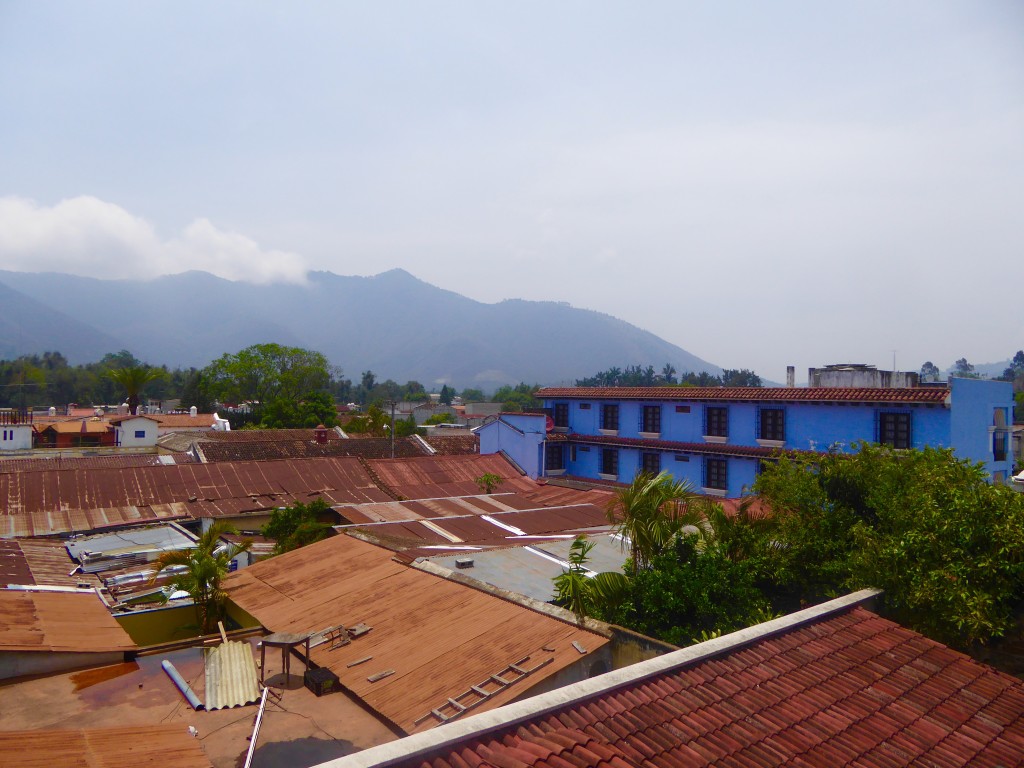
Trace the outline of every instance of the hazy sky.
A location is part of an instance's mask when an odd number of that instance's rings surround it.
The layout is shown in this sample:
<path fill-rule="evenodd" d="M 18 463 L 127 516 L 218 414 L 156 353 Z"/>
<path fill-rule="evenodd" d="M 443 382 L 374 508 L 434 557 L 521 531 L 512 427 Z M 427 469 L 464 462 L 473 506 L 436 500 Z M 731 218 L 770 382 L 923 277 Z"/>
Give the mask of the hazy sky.
<path fill-rule="evenodd" d="M 132 278 L 201 268 L 232 279 L 301 281 L 309 268 L 366 276 L 399 266 L 432 283 L 488 303 L 511 297 L 561 301 L 619 316 L 724 367 L 750 367 L 770 378 L 831 362 L 866 362 L 915 369 L 927 358 L 944 367 L 963 355 L 975 363 L 1004 359 L 1024 345 L 1024 8 L 1021 2 L 599 2 L 234 3 L 230 2 L 0 2 L 0 268 Z"/>

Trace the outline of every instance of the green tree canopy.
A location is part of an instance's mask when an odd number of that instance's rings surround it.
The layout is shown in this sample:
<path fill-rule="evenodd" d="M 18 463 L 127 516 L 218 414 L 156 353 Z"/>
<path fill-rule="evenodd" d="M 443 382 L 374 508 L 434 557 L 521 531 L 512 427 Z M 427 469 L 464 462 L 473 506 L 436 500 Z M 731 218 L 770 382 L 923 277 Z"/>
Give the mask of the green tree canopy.
<path fill-rule="evenodd" d="M 329 391 L 333 377 L 337 372 L 321 352 L 269 343 L 253 345 L 234 354 L 226 354 L 209 365 L 204 371 L 209 380 L 211 389 L 220 400 L 232 402 L 255 401 L 264 404 L 276 399 L 283 399 L 295 403 L 312 393 Z"/>
<path fill-rule="evenodd" d="M 117 384 L 125 393 L 128 406 L 131 414 L 137 414 L 141 399 L 141 394 L 146 384 L 167 377 L 167 372 L 160 368 L 151 368 L 145 365 L 110 369 L 107 372 L 107 377 Z"/>
<path fill-rule="evenodd" d="M 318 498 L 307 504 L 299 502 L 289 507 L 280 508 L 272 512 L 270 520 L 261 530 L 262 535 L 275 540 L 274 554 L 281 554 L 321 540 L 330 536 L 332 532 L 330 508 L 323 499 Z"/>
<path fill-rule="evenodd" d="M 884 589 L 883 604 L 898 620 L 941 642 L 964 648 L 1004 635 L 1013 624 L 1014 611 L 1024 592 L 1024 496 L 1003 486 L 989 484 L 982 466 L 956 459 L 949 450 L 930 448 L 905 452 L 861 443 L 857 453 L 784 460 L 761 473 L 754 487 L 776 515 L 780 556 L 785 559 L 790 581 L 799 589 L 803 600 L 813 601 L 866 586 Z"/>
<path fill-rule="evenodd" d="M 221 541 L 221 536 L 235 531 L 234 527 L 223 521 L 217 521 L 201 535 L 195 548 L 162 553 L 154 562 L 156 569 L 154 578 L 167 569 L 177 566 L 184 566 L 184 571 L 176 574 L 171 583 L 174 588 L 188 592 L 194 601 L 200 634 L 210 634 L 224 615 L 224 607 L 227 596 L 221 586 L 222 579 L 227 573 L 231 560 L 238 554 L 249 549 L 250 542 L 244 542 L 240 545 L 228 545 Z"/>

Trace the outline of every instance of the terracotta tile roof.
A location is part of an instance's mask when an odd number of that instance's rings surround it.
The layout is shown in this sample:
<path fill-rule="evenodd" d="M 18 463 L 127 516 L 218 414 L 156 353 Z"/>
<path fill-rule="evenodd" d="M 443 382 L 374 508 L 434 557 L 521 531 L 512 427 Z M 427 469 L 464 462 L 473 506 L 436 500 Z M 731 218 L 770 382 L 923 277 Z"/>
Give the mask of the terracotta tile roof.
<path fill-rule="evenodd" d="M 35 425 L 40 432 L 51 431 L 60 434 L 103 434 L 111 431 L 112 427 L 109 422 L 95 418 L 57 422 L 40 429 L 40 425 Z"/>
<path fill-rule="evenodd" d="M 479 453 L 479 436 L 474 434 L 466 435 L 430 436 L 423 438 L 439 455 L 467 455 Z"/>
<path fill-rule="evenodd" d="M 777 401 L 781 402 L 894 403 L 941 404 L 950 393 L 951 389 L 938 387 L 918 388 L 781 388 L 697 387 L 593 387 L 552 387 L 539 390 L 535 397 L 546 399 L 668 400 L 683 401 Z"/>
<path fill-rule="evenodd" d="M 380 490 L 357 458 L 340 457 L 298 460 L 133 467 L 114 469 L 68 469 L 0 474 L 0 538 L 82 531 L 149 522 L 158 519 L 221 517 L 271 509 L 320 496 L 331 505 L 389 500 L 389 495 Z"/>
<path fill-rule="evenodd" d="M 5 768 L 38 768 L 46 766 L 65 768 L 92 768 L 120 766 L 133 766 L 137 768 L 213 768 L 198 739 L 192 737 L 184 724 L 136 726 L 96 729 L 14 731 L 0 733 L 0 750 Z"/>
<path fill-rule="evenodd" d="M 68 575 L 77 565 L 70 557 L 63 541 L 43 538 L 0 540 L 0 587 L 10 584 L 25 585 L 76 586 L 83 583 L 93 586 L 101 586 L 99 579 L 93 574 L 77 573 L 73 575 Z"/>
<path fill-rule="evenodd" d="M 362 622 L 373 628 L 368 634 L 334 650 L 327 643 L 312 648 L 313 662 L 334 670 L 343 685 L 372 709 L 407 732 L 425 730 L 438 723 L 432 717 L 417 725 L 418 719 L 511 663 L 530 657 L 524 666 L 535 665 L 550 658 L 551 662 L 519 684 L 505 688 L 473 711 L 487 711 L 508 702 L 581 658 L 571 643 L 576 642 L 593 652 L 607 644 L 607 638 L 476 589 L 394 562 L 391 551 L 341 535 L 256 564 L 228 576 L 224 583 L 231 600 L 271 631 L 305 633 L 340 624 L 350 626 Z M 372 683 L 366 678 L 390 669 L 394 674 Z M 372 661 L 353 667 L 349 663 L 370 656 Z"/>
<path fill-rule="evenodd" d="M 212 440 L 229 443 L 242 442 L 291 441 L 299 440 L 306 441 L 315 441 L 317 436 L 317 429 L 246 429 L 226 431 L 215 431 L 211 434 L 204 432 L 200 434 Z M 338 432 L 331 428 L 326 428 L 324 431 L 327 441 L 336 441 L 342 439 Z"/>
<path fill-rule="evenodd" d="M 158 422 L 161 428 L 190 428 L 195 429 L 208 428 L 212 428 L 215 422 L 214 414 L 198 414 L 194 417 L 187 413 L 185 414 L 152 414 L 147 416 Z"/>
<path fill-rule="evenodd" d="M 435 498 L 478 495 L 481 491 L 475 479 L 486 473 L 500 475 L 505 481 L 495 490 L 502 492 L 536 490 L 536 483 L 523 475 L 499 454 L 486 455 L 440 456 L 390 460 L 372 460 L 367 463 L 384 484 L 400 496 L 409 499 Z"/>
<path fill-rule="evenodd" d="M 134 650 L 138 648 L 94 592 L 75 593 L 63 592 L 35 592 L 15 590 L 0 590 L 0 651 L 106 652 Z"/>
<path fill-rule="evenodd" d="M 570 444 L 595 444 L 621 447 L 654 449 L 679 452 L 757 458 L 765 458 L 782 455 L 812 455 L 813 452 L 788 450 L 768 447 L 736 445 L 725 443 L 691 443 L 642 438 L 633 438 L 608 435 L 593 435 L 569 434 L 564 437 Z"/>
<path fill-rule="evenodd" d="M 543 767 L 610 768 L 705 766 L 801 766 L 827 768 L 849 765 L 900 768 L 907 766 L 1019 766 L 1024 764 L 1024 683 L 857 606 L 775 634 L 762 634 L 753 643 L 728 645 L 728 637 L 704 644 L 725 650 L 700 655 L 699 645 L 621 670 L 625 683 L 603 683 L 600 677 L 559 690 L 559 696 L 524 702 L 475 721 L 491 721 L 474 730 L 474 720 L 465 720 L 447 741 L 439 731 L 432 747 L 427 736 L 410 739 L 402 760 L 401 741 L 388 747 L 394 757 L 385 764 L 407 768 L 539 768 Z M 370 751 L 338 762 L 338 767 L 384 765 Z"/>

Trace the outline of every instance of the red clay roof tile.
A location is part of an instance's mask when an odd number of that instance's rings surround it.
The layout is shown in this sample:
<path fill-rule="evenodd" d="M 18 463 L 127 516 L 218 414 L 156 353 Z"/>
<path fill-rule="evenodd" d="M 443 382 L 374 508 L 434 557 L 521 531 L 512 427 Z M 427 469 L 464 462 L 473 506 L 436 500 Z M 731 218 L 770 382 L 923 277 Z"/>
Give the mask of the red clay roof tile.
<path fill-rule="evenodd" d="M 535 394 L 539 399 L 686 401 L 754 401 L 864 403 L 891 402 L 929 404 L 941 404 L 950 393 L 950 389 L 941 387 L 915 388 L 748 388 L 726 387 L 550 387 L 541 389 Z"/>

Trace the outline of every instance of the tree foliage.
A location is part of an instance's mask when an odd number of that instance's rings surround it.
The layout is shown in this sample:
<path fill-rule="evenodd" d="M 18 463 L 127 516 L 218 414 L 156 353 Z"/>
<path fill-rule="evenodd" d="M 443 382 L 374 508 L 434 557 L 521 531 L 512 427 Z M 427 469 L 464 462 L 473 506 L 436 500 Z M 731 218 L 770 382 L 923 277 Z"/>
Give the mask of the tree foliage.
<path fill-rule="evenodd" d="M 167 377 L 167 372 L 159 368 L 152 368 L 144 365 L 108 369 L 106 374 L 125 394 L 130 413 L 137 415 L 140 402 L 140 396 L 144 388 L 148 383 Z"/>
<path fill-rule="evenodd" d="M 507 411 L 523 411 L 540 408 L 542 404 L 535 396 L 536 391 L 540 388 L 538 384 L 530 385 L 523 382 L 513 387 L 506 385 L 496 391 L 492 400 L 503 404 L 503 409 Z"/>
<path fill-rule="evenodd" d="M 636 476 L 630 485 L 617 491 L 609 503 L 607 514 L 624 546 L 628 547 L 630 557 L 637 571 L 649 568 L 654 559 L 670 545 L 683 526 L 694 522 L 694 518 L 686 513 L 684 505 L 695 498 L 695 493 L 686 481 L 678 481 L 666 470 L 659 474 L 641 473 Z"/>
<path fill-rule="evenodd" d="M 613 367 L 589 377 L 576 380 L 576 386 L 587 387 L 648 387 L 671 386 L 701 386 L 762 387 L 762 379 L 752 371 L 747 369 L 723 369 L 722 374 L 718 376 L 705 372 L 685 372 L 678 377 L 676 367 L 667 362 L 658 373 L 653 365 L 630 365 L 623 368 Z"/>
<path fill-rule="evenodd" d="M 1017 603 L 1024 594 L 1024 497 L 1005 487 L 988 483 L 982 467 L 955 458 L 949 450 L 896 451 L 891 448 L 862 444 L 854 455 L 833 454 L 814 459 L 786 459 L 762 473 L 754 487 L 775 512 L 788 580 L 799 589 L 801 598 L 810 601 L 869 586 L 884 589 L 884 606 L 902 622 L 942 642 L 964 648 L 1001 636 L 1010 628 Z"/>
<path fill-rule="evenodd" d="M 321 353 L 296 347 L 289 347 L 271 343 L 250 346 L 234 354 L 226 354 L 204 369 L 213 390 L 222 401 L 238 403 L 245 401 L 264 403 L 277 399 L 283 399 L 296 402 L 310 393 L 329 391 L 333 370 L 327 358 Z"/>
<path fill-rule="evenodd" d="M 235 532 L 234 527 L 223 521 L 217 521 L 201 535 L 195 548 L 162 553 L 154 562 L 156 569 L 154 578 L 164 571 L 175 566 L 184 566 L 184 571 L 175 575 L 171 583 L 173 588 L 188 592 L 194 602 L 200 634 L 209 634 L 214 631 L 217 622 L 223 619 L 226 594 L 221 586 L 222 579 L 227 574 L 230 562 L 239 553 L 248 550 L 250 543 L 246 541 L 239 545 L 226 545 L 221 540 L 222 535 Z"/>
<path fill-rule="evenodd" d="M 299 502 L 291 506 L 278 509 L 272 512 L 269 522 L 261 529 L 262 535 L 275 540 L 274 555 L 281 554 L 327 538 L 331 535 L 332 527 L 329 522 L 331 509 L 323 499 L 318 498 L 307 504 Z"/>

